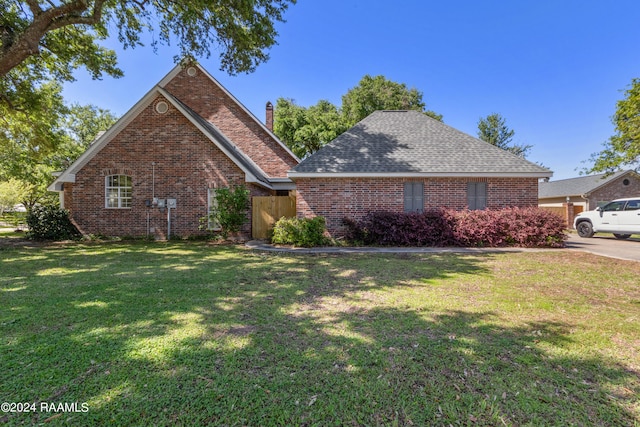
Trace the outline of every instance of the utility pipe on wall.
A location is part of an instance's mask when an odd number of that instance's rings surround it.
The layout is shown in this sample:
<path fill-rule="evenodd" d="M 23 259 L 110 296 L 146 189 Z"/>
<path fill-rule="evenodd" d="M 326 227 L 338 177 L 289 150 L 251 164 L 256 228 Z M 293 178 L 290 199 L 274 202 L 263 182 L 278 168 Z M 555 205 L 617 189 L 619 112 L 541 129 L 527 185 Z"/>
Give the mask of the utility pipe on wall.
<path fill-rule="evenodd" d="M 170 240 L 171 230 L 171 207 L 167 206 L 167 222 L 168 226 L 167 233 L 167 240 Z"/>
<path fill-rule="evenodd" d="M 155 162 L 152 162 L 152 200 L 156 199 L 155 198 Z"/>
<path fill-rule="evenodd" d="M 155 162 L 152 162 L 152 193 L 151 204 L 150 208 L 152 208 L 156 206 L 154 204 L 155 200 Z M 150 233 L 150 211 L 151 210 L 147 209 L 147 237 L 149 237 Z"/>

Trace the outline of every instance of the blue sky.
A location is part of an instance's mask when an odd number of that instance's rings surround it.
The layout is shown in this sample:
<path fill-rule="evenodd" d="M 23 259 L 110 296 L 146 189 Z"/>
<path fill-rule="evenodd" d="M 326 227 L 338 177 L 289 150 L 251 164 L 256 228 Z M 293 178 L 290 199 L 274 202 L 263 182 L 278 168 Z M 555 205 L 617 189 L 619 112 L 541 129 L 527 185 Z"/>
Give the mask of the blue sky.
<path fill-rule="evenodd" d="M 601 151 L 602 145 L 615 131 L 610 119 L 632 78 L 640 78 L 640 0 L 597 1 L 593 0 L 411 0 L 394 2 L 371 0 L 300 0 L 285 15 L 287 22 L 278 26 L 278 45 L 270 50 L 271 59 L 249 75 L 230 76 L 220 71 L 216 51 L 209 59 L 201 58 L 200 63 L 260 119 L 264 120 L 264 104 L 280 97 L 293 98 L 299 105 L 310 106 L 322 98 L 340 106 L 342 96 L 366 74 L 379 75 L 422 91 L 428 108 L 444 115 L 444 123 L 475 136 L 479 118 L 499 112 L 515 132 L 514 142 L 533 146 L 528 158 L 554 170 L 553 180 L 576 177 L 592 153 Z M 125 74 L 124 78 L 93 81 L 82 71 L 77 73 L 78 80 L 65 86 L 65 97 L 69 102 L 90 103 L 122 115 L 173 68 L 174 48 L 161 46 L 155 54 L 149 46 L 123 51 L 114 39 L 104 44 L 118 51 L 119 63 Z"/>

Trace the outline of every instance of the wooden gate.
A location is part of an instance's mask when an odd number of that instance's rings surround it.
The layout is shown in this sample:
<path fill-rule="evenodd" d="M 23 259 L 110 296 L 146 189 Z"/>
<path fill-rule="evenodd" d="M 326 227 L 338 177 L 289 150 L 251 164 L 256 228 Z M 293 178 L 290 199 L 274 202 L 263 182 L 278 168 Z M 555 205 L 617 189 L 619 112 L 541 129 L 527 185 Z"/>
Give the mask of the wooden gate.
<path fill-rule="evenodd" d="M 252 199 L 252 237 L 256 239 L 267 239 L 269 231 L 273 226 L 277 220 L 283 217 L 291 218 L 296 216 L 296 198 L 291 196 L 254 196 Z"/>
<path fill-rule="evenodd" d="M 568 228 L 573 228 L 573 218 L 584 210 L 584 207 L 580 205 L 572 205 L 573 212 L 570 218 L 567 216 L 570 215 L 566 206 L 541 206 L 540 208 L 544 210 L 552 212 L 557 215 L 561 217 L 565 222 Z"/>

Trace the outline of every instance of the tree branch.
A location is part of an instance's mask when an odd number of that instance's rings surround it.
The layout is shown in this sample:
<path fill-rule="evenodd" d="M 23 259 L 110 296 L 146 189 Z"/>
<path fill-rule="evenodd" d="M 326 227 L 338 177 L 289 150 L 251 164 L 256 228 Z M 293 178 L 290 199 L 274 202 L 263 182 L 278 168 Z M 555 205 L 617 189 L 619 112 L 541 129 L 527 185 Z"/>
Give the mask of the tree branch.
<path fill-rule="evenodd" d="M 93 26 L 102 19 L 102 10 L 105 0 L 97 0 L 90 16 L 81 14 L 89 9 L 86 0 L 78 0 L 42 11 L 38 3 L 31 0 L 27 0 L 31 10 L 34 15 L 33 20 L 24 32 L 14 39 L 12 44 L 4 47 L 0 53 L 0 78 L 4 77 L 8 72 L 31 56 L 39 54 L 40 41 L 47 32 L 67 26 L 81 24 Z"/>
<path fill-rule="evenodd" d="M 34 17 L 42 13 L 42 10 L 38 2 L 39 1 L 31 0 L 26 0 L 26 2 L 30 9 Z"/>
<path fill-rule="evenodd" d="M 49 31 L 57 29 L 66 26 L 83 24 L 93 26 L 100 22 L 102 18 L 102 11 L 105 0 L 96 0 L 94 6 L 91 16 L 67 14 L 59 19 L 55 19 L 49 29 Z M 81 0 L 76 3 L 83 3 L 85 8 L 87 6 L 85 2 Z"/>

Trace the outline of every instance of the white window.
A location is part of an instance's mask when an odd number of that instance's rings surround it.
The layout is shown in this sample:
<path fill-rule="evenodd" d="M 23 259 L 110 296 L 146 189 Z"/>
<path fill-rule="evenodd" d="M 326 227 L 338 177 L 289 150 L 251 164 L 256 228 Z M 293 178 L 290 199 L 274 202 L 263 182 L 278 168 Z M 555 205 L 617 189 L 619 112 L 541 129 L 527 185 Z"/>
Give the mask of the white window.
<path fill-rule="evenodd" d="M 210 230 L 216 231 L 221 229 L 219 222 L 212 218 L 212 214 L 216 211 L 218 206 L 216 196 L 216 188 L 208 188 L 208 212 L 207 219 L 208 217 L 207 228 Z"/>
<path fill-rule="evenodd" d="M 105 192 L 105 204 L 106 208 L 131 208 L 132 196 L 132 177 L 125 175 L 111 175 L 106 177 Z"/>

